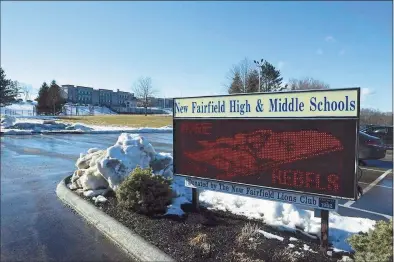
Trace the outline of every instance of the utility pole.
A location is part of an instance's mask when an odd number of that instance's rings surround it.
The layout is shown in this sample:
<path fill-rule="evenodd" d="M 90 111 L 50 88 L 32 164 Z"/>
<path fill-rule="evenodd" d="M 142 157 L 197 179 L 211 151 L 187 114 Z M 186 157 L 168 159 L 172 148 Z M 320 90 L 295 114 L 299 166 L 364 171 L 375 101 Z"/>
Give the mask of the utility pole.
<path fill-rule="evenodd" d="M 261 65 L 259 61 L 254 60 L 254 62 L 256 65 L 258 69 L 259 79 L 258 78 L 259 82 L 259 92 L 261 92 L 261 81 L 262 71 L 261 73 L 262 68 L 262 64 L 264 60 L 262 58 L 261 61 Z"/>

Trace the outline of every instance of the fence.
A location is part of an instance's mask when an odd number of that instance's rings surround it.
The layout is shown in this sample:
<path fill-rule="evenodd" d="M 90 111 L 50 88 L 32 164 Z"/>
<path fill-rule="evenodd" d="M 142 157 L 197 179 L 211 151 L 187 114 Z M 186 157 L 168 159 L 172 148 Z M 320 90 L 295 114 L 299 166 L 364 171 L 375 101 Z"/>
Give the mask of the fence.
<path fill-rule="evenodd" d="M 3 115 L 16 116 L 35 116 L 36 114 L 35 110 L 21 110 L 7 109 L 3 109 L 5 110 L 1 110 L 1 114 Z"/>
<path fill-rule="evenodd" d="M 62 115 L 73 116 L 83 116 L 100 115 L 115 114 L 115 112 L 114 112 L 108 108 L 103 106 L 82 105 L 79 106 L 73 105 L 68 104 L 63 107 L 62 111 Z"/>

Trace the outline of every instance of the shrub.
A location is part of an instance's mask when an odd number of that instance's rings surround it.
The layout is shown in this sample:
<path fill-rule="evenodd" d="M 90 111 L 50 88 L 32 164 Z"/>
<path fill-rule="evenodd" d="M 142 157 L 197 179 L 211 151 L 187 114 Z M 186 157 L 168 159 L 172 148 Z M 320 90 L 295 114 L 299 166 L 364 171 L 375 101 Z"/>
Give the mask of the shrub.
<path fill-rule="evenodd" d="M 249 222 L 243 226 L 243 227 L 241 231 L 238 235 L 236 239 L 238 245 L 249 245 L 251 241 L 255 240 L 260 234 L 258 231 L 259 230 L 259 226 L 257 224 L 253 224 Z"/>
<path fill-rule="evenodd" d="M 371 230 L 367 233 L 362 233 L 351 236 L 348 241 L 355 251 L 355 261 L 367 261 L 371 262 L 376 261 L 393 261 L 393 221 L 391 220 L 387 222 L 383 221 L 377 222 L 374 230 Z"/>
<path fill-rule="evenodd" d="M 173 194 L 170 187 L 171 183 L 170 179 L 163 178 L 162 176 L 156 176 L 152 174 L 152 168 L 142 169 L 137 166 L 133 171 L 120 185 L 116 193 L 117 200 L 120 207 L 148 215 L 161 214 L 167 211 L 167 205 L 171 204 Z"/>

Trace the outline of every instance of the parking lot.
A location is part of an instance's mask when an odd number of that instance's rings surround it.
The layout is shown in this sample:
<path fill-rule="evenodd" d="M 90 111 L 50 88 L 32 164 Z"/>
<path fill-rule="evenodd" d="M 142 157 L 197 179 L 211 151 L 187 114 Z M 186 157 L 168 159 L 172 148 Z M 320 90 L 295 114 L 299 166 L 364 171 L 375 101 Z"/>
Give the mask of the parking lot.
<path fill-rule="evenodd" d="M 370 218 L 376 220 L 387 220 L 393 217 L 393 158 L 392 151 L 388 151 L 385 158 L 380 160 L 372 160 L 366 161 L 366 166 L 360 166 L 362 173 L 359 184 L 363 189 L 363 195 L 356 201 L 340 201 L 340 205 L 338 211 L 339 215 Z"/>

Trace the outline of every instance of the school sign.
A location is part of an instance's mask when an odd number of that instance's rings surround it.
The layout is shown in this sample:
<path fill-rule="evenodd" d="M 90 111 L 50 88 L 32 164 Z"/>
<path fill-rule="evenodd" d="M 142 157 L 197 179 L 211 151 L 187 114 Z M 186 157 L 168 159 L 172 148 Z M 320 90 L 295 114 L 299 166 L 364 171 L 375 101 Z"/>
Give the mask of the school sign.
<path fill-rule="evenodd" d="M 186 186 L 200 188 L 265 199 L 305 205 L 316 208 L 332 210 L 337 208 L 337 199 L 349 199 L 356 200 L 356 172 L 358 164 L 357 156 L 360 88 L 341 89 L 294 92 L 259 93 L 221 96 L 174 98 L 174 174 L 186 177 Z"/>

